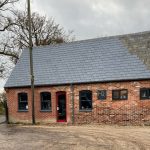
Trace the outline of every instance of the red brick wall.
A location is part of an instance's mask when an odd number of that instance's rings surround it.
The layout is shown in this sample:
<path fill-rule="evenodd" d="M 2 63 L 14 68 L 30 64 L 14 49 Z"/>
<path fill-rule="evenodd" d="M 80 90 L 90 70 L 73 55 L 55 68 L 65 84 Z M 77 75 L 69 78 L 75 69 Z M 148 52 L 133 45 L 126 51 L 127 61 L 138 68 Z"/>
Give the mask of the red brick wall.
<path fill-rule="evenodd" d="M 74 95 L 75 93 L 75 123 L 85 123 L 114 124 L 120 124 L 125 125 L 132 124 L 137 125 L 145 123 L 144 120 L 145 122 L 150 124 L 150 100 L 140 100 L 140 88 L 146 87 L 150 88 L 150 81 L 136 81 L 134 82 L 119 82 L 95 84 L 91 84 L 85 85 L 75 86 Z M 92 112 L 79 112 L 79 91 L 82 90 L 86 90 L 86 89 L 92 91 L 93 95 L 93 108 Z M 114 89 L 128 89 L 128 100 L 122 100 L 112 101 L 112 90 L 116 90 Z M 103 101 L 97 99 L 97 90 L 107 90 L 107 99 Z"/>
<path fill-rule="evenodd" d="M 44 122 L 51 123 L 51 122 L 55 123 L 56 121 L 56 92 L 61 91 L 66 91 L 66 96 L 67 110 L 71 109 L 70 108 L 70 86 L 60 86 L 56 87 L 39 87 L 35 88 L 35 114 L 36 122 Z M 31 96 L 31 92 L 30 88 L 14 88 L 10 89 L 6 89 L 7 96 L 8 102 L 9 114 L 9 118 L 10 122 L 24 122 L 31 123 L 32 121 L 32 113 Z M 40 102 L 40 93 L 45 91 L 47 92 L 51 92 L 52 107 L 52 111 L 50 112 L 41 112 L 40 109 L 41 109 Z M 24 92 L 28 93 L 28 108 L 29 106 L 28 112 L 19 112 L 18 109 L 18 93 L 21 93 L 19 92 Z M 67 122 L 70 122 L 70 111 L 67 111 Z"/>
<path fill-rule="evenodd" d="M 145 87 L 150 88 L 150 81 L 137 81 L 133 82 L 122 82 L 104 83 L 90 84 L 86 84 L 74 85 L 74 105 L 75 119 L 75 123 L 97 123 L 102 124 L 100 123 L 111 124 L 141 124 L 145 121 L 150 121 L 150 100 L 140 100 L 140 88 Z M 35 114 L 36 122 L 43 122 L 52 123 L 50 122 L 56 123 L 56 92 L 61 91 L 66 91 L 67 97 L 67 122 L 71 124 L 72 115 L 72 111 L 71 106 L 72 108 L 71 93 L 71 86 L 55 86 L 51 87 L 35 87 Z M 31 117 L 32 113 L 31 106 L 31 92 L 29 88 L 13 88 L 11 89 L 6 89 L 7 93 L 9 113 L 10 122 L 31 122 Z M 93 98 L 93 107 L 92 112 L 79 112 L 79 90 L 91 90 Z M 40 112 L 40 92 L 45 92 L 43 91 L 47 91 L 51 92 L 52 104 L 52 112 Z M 28 92 L 28 100 L 29 112 L 18 112 L 18 98 L 17 96 L 19 92 Z M 112 101 L 112 89 L 128 89 L 128 100 L 116 101 Z M 97 100 L 97 90 L 107 90 L 107 99 L 103 101 Z"/>

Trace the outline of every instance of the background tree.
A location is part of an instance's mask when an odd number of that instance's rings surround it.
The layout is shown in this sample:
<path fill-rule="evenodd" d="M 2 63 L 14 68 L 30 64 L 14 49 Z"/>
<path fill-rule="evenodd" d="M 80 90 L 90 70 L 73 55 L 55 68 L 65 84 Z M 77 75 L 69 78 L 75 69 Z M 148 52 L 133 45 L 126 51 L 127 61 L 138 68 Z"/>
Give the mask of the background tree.
<path fill-rule="evenodd" d="M 13 15 L 13 25 L 9 26 L 9 27 L 7 30 L 7 34 L 1 43 L 1 44 L 3 48 L 3 54 L 4 52 L 15 65 L 17 61 L 18 60 L 23 48 L 25 48 L 29 46 L 29 34 L 28 21 L 27 12 L 25 11 L 12 11 Z M 34 12 L 31 16 L 32 26 L 32 39 L 33 43 L 32 43 L 34 47 L 44 45 L 56 44 L 60 43 L 67 42 L 74 40 L 74 38 L 72 35 L 72 31 L 70 31 L 66 32 L 59 24 L 55 23 L 54 19 L 52 18 L 48 19 L 46 16 L 42 16 L 39 14 Z M 6 71 L 6 65 L 5 63 L 5 67 L 3 67 Z M 8 70 L 11 70 L 9 67 Z"/>
<path fill-rule="evenodd" d="M 11 19 L 12 10 L 13 10 L 12 8 L 14 5 L 18 0 L 0 0 L 0 77 L 4 77 L 5 74 L 7 74 L 8 67 L 9 61 L 5 56 L 9 56 L 9 57 L 14 55 L 9 48 L 7 50 L 6 45 L 5 43 L 9 39 L 5 37 L 8 35 L 8 31 L 9 27 L 14 25 L 14 22 L 12 18 Z"/>
<path fill-rule="evenodd" d="M 0 93 L 0 115 L 3 114 L 4 114 L 4 110 L 6 106 L 7 101 L 6 98 L 6 93 L 4 92 L 2 93 Z"/>
<path fill-rule="evenodd" d="M 33 47 L 34 46 L 47 45 L 60 43 L 67 42 L 68 42 L 70 37 L 70 33 L 66 33 L 62 27 L 60 27 L 60 25 L 56 23 L 55 22 L 53 18 L 48 19 L 46 16 L 40 16 L 40 14 L 34 12 L 31 16 L 32 32 Z M 28 45 L 28 22 L 27 13 L 23 11 L 19 11 L 15 12 L 16 19 L 15 21 L 17 25 L 18 26 L 13 26 L 12 30 L 11 31 L 18 37 L 14 40 L 16 40 L 16 42 L 20 48 L 29 46 Z M 70 40 L 72 40 L 71 38 Z"/>

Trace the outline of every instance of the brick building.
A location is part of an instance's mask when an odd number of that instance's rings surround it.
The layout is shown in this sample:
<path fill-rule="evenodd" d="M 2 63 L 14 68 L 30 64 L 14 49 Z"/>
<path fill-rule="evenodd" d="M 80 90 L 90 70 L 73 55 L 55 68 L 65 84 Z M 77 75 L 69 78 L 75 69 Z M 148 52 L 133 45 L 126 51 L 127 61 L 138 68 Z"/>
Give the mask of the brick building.
<path fill-rule="evenodd" d="M 34 70 L 35 78 L 35 118 L 36 122 L 51 123 L 63 122 L 79 124 L 84 123 L 125 124 L 123 125 L 134 124 L 150 124 L 150 32 L 138 33 L 125 35 L 106 37 L 94 39 L 73 42 L 66 44 L 62 44 L 54 46 L 47 46 L 34 48 L 33 51 Z M 29 54 L 28 49 L 24 49 L 20 59 L 10 76 L 5 86 L 5 89 L 7 93 L 9 117 L 10 122 L 26 122 L 30 123 L 32 120 L 32 109 L 31 98 L 30 79 Z"/>

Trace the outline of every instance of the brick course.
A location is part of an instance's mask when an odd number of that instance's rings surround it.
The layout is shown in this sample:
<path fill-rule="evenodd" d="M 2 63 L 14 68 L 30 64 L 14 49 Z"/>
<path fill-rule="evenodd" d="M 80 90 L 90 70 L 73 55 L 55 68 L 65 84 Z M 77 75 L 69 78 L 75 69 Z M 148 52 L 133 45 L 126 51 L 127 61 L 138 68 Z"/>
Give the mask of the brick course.
<path fill-rule="evenodd" d="M 140 100 L 140 88 L 146 87 L 150 88 L 150 81 L 130 81 L 126 82 L 120 82 L 104 83 L 82 84 L 74 85 L 74 110 L 75 124 L 87 123 L 110 124 L 120 124 L 125 125 L 132 124 L 136 125 L 150 123 L 150 100 Z M 67 113 L 67 123 L 72 123 L 72 111 L 71 90 L 71 86 L 67 85 L 65 86 L 59 86 L 39 87 L 35 87 L 35 114 L 36 122 L 52 123 L 56 123 L 56 92 L 61 91 L 66 91 Z M 10 88 L 6 89 L 7 95 L 9 112 L 9 116 L 10 122 L 16 123 L 17 122 L 24 122 L 31 123 L 32 117 L 31 96 L 31 92 L 30 88 Z M 93 103 L 92 102 L 93 107 L 92 112 L 79 112 L 79 90 L 91 90 L 93 98 L 92 97 Z M 45 91 L 51 92 L 52 108 L 52 112 L 40 112 L 40 93 Z M 18 112 L 18 99 L 17 95 L 21 92 L 28 92 L 28 104 L 29 108 L 28 112 Z M 128 89 L 128 100 L 112 101 L 112 89 Z M 107 99 L 103 101 L 97 100 L 97 90 L 107 90 Z"/>

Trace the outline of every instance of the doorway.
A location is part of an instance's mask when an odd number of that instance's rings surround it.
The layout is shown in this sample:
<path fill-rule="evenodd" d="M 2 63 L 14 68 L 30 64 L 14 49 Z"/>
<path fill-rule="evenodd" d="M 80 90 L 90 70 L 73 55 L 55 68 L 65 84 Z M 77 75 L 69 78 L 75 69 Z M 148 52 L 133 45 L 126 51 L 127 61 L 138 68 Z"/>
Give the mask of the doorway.
<path fill-rule="evenodd" d="M 58 122 L 66 122 L 67 121 L 66 116 L 67 118 L 66 113 L 66 92 L 57 92 L 56 95 L 56 101 L 57 99 L 56 107 L 57 121 Z"/>

